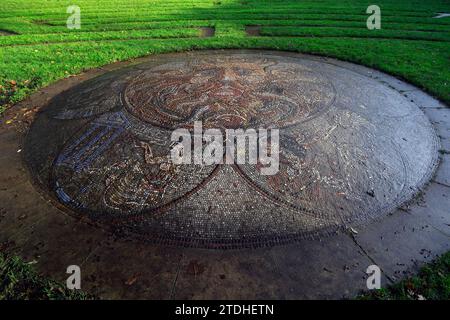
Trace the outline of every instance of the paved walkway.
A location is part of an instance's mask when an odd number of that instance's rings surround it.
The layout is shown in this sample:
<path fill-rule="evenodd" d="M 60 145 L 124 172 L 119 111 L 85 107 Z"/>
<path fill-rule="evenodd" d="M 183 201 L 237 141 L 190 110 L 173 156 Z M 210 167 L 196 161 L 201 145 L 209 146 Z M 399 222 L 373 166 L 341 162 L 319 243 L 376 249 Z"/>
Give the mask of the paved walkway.
<path fill-rule="evenodd" d="M 286 299 L 351 297 L 365 288 L 366 278 L 365 270 L 369 265 L 376 264 L 383 270 L 385 285 L 417 270 L 422 264 L 431 260 L 437 255 L 450 249 L 450 154 L 450 110 L 445 106 L 414 87 L 382 73 L 359 66 L 326 58 L 294 55 L 298 57 L 345 69 L 395 90 L 421 109 L 431 121 L 440 139 L 440 164 L 435 175 L 420 195 L 402 207 L 367 224 L 356 224 L 353 229 L 326 236 L 322 235 L 312 240 L 299 238 L 287 244 L 258 248 L 243 248 L 231 250 L 200 249 L 177 245 L 173 246 L 159 245 L 141 241 L 115 233 L 103 224 L 84 218 L 56 201 L 44 191 L 35 175 L 31 176 L 23 161 L 25 135 L 37 111 L 55 95 L 95 76 L 129 65 L 155 61 L 155 56 L 131 62 L 112 65 L 55 83 L 7 111 L 0 128 L 0 241 L 2 250 L 10 250 L 29 260 L 36 260 L 39 272 L 64 281 L 66 267 L 74 263 L 82 267 L 82 288 L 104 298 L 191 299 L 262 298 Z M 259 54 L 254 51 L 233 51 L 237 54 Z M 266 54 L 293 56 L 289 54 L 269 52 Z M 215 53 L 224 54 L 229 52 L 220 51 Z"/>

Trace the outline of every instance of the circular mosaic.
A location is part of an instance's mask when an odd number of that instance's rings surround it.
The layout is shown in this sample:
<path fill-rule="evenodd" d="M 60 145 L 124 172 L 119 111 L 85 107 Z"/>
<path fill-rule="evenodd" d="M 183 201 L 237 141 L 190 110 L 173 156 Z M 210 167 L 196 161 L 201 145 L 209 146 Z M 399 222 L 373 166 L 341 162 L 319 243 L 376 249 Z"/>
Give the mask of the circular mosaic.
<path fill-rule="evenodd" d="M 88 81 L 61 94 L 39 113 L 28 134 L 25 148 L 26 160 L 37 181 L 58 201 L 75 214 L 114 228 L 119 233 L 136 235 L 146 240 L 183 245 L 217 248 L 269 245 L 288 242 L 305 237 L 320 236 L 382 216 L 412 197 L 429 178 L 436 164 L 437 139 L 429 122 L 420 110 L 400 94 L 376 80 L 327 63 L 294 55 L 278 55 L 266 53 L 203 53 L 195 55 L 181 54 L 156 57 L 153 61 L 111 72 Z M 278 169 L 271 175 L 263 174 L 264 163 L 260 158 L 242 163 L 206 162 L 178 163 L 171 156 L 174 146 L 172 135 L 175 129 L 181 129 L 196 142 L 195 123 L 202 123 L 201 134 L 213 129 L 223 133 L 231 129 L 242 130 L 279 129 Z M 200 138 L 200 153 L 206 152 L 209 144 Z M 226 138 L 221 143 L 226 151 Z"/>

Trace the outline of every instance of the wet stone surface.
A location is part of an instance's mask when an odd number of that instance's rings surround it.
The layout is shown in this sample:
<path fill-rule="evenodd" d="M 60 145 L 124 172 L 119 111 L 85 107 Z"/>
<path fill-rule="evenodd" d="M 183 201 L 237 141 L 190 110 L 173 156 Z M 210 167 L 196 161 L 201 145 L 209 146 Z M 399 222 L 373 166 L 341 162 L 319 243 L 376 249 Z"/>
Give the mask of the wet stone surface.
<path fill-rule="evenodd" d="M 26 161 L 36 181 L 54 200 L 62 204 L 73 214 L 116 229 L 119 233 L 136 235 L 145 240 L 162 243 L 213 248 L 231 248 L 265 246 L 290 242 L 307 237 L 321 237 L 347 227 L 369 222 L 392 211 L 404 202 L 411 199 L 430 178 L 437 164 L 438 141 L 430 123 L 418 107 L 398 92 L 375 80 L 332 64 L 302 57 L 291 57 L 266 53 L 224 53 L 211 55 L 205 53 L 196 55 L 163 56 L 154 60 L 102 75 L 63 92 L 38 114 L 27 136 L 24 151 Z M 194 121 L 202 121 L 204 129 L 243 129 L 276 128 L 280 130 L 280 171 L 272 176 L 261 175 L 261 165 L 176 165 L 170 161 L 171 133 L 176 128 L 192 129 Z"/>

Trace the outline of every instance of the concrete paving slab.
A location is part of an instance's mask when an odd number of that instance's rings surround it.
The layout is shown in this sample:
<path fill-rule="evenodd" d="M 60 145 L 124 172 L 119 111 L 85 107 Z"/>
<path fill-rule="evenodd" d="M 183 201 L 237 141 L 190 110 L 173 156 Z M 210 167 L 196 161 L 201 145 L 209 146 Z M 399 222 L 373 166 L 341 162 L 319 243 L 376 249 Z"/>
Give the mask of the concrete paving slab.
<path fill-rule="evenodd" d="M 450 239 L 448 235 L 434 228 L 426 219 L 400 210 L 380 221 L 371 224 L 354 237 L 356 241 L 364 250 L 367 254 L 383 271 L 388 278 L 393 281 L 397 281 L 418 271 L 419 267 L 428 262 L 432 261 L 435 257 L 443 252 L 450 250 Z"/>
<path fill-rule="evenodd" d="M 450 120 L 449 122 L 450 117 L 448 108 L 431 108 L 427 109 L 424 109 L 424 112 L 430 120 L 435 128 L 438 135 L 441 141 L 441 149 L 448 151 L 450 150 Z"/>
<path fill-rule="evenodd" d="M 435 177 L 434 180 L 435 181 L 448 187 L 450 187 L 450 154 L 444 153 L 441 157 L 441 163 L 438 169 Z"/>
<path fill-rule="evenodd" d="M 415 204 L 407 208 L 407 212 L 425 221 L 435 228 L 448 235 L 450 235 L 450 187 L 445 186 L 437 183 L 432 183 L 427 187 L 426 192 L 419 196 Z"/>
<path fill-rule="evenodd" d="M 192 249 L 187 249 L 184 253 L 177 280 L 174 289 L 173 299 L 286 299 L 286 294 L 285 282 L 269 249 L 249 249 L 219 251 Z"/>
<path fill-rule="evenodd" d="M 174 285 L 178 276 L 180 263 L 183 249 L 162 246 L 158 247 L 146 244 L 126 241 L 111 238 L 107 238 L 88 258 L 81 266 L 83 274 L 83 285 L 86 290 L 106 299 L 171 299 Z"/>
<path fill-rule="evenodd" d="M 317 299 L 350 298 L 355 296 L 361 291 L 366 289 L 367 267 L 374 264 L 360 247 L 347 234 L 336 235 L 336 236 L 318 241 L 307 241 L 297 244 L 273 248 L 272 253 L 274 259 L 278 267 L 281 271 L 283 279 L 289 284 L 287 290 L 286 298 L 291 299 Z M 388 284 L 387 279 L 382 278 L 382 284 Z"/>

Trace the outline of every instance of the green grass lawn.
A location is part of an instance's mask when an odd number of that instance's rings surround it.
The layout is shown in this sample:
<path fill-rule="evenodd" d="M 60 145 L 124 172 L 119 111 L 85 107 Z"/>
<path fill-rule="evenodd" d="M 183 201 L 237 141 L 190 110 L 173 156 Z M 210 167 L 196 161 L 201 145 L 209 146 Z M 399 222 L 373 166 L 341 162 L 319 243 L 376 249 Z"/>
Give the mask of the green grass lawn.
<path fill-rule="evenodd" d="M 66 24 L 67 17 L 66 8 L 74 2 L 66 0 L 1 0 L 0 8 L 0 112 L 32 92 L 57 80 L 86 70 L 120 60 L 124 60 L 154 53 L 211 48 L 267 48 L 325 55 L 366 65 L 402 78 L 422 88 L 445 102 L 450 103 L 450 18 L 432 19 L 436 12 L 450 12 L 450 0 L 377 0 L 382 12 L 382 30 L 369 31 L 366 27 L 366 8 L 374 1 L 354 0 L 341 1 L 235 0 L 80 0 L 75 2 L 81 9 L 81 30 L 67 29 Z M 248 36 L 245 32 L 246 26 L 261 26 L 260 36 Z M 206 38 L 201 36 L 200 27 L 215 27 L 215 36 Z"/>

